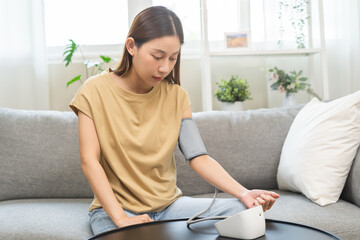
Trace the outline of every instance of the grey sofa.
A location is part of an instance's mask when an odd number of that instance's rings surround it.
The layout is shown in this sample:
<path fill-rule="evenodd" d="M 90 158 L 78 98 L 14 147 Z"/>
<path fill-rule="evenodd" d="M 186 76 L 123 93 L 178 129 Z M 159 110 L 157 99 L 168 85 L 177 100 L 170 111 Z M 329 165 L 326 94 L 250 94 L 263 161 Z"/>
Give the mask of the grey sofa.
<path fill-rule="evenodd" d="M 0 240 L 13 239 L 86 239 L 92 235 L 89 223 L 88 208 L 93 194 L 80 168 L 77 131 L 77 118 L 73 112 L 15 110 L 9 109 L 0 109 Z M 345 239 L 360 239 L 360 152 L 355 158 L 341 198 L 337 203 L 324 207 L 316 205 L 300 194 L 277 190 L 276 174 L 282 147 L 291 123 L 301 107 L 264 109 L 237 112 L 200 112 L 193 115 L 210 155 L 218 161 L 232 176 L 246 187 L 276 190 L 281 196 L 272 209 L 266 212 L 266 218 L 290 221 L 313 226 L 333 233 Z M 178 170 L 178 185 L 185 195 L 200 197 L 211 197 L 215 189 L 194 173 L 185 161 L 177 148 L 174 152 Z M 219 193 L 220 197 L 229 197 L 224 193 Z"/>

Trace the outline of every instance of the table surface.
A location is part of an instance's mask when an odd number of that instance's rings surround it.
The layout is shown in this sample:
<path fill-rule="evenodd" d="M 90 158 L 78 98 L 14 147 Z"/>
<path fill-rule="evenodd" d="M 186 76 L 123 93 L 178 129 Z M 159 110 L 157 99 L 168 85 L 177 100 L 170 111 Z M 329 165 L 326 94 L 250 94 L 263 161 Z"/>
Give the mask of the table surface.
<path fill-rule="evenodd" d="M 180 219 L 176 220 L 159 221 L 148 223 L 135 225 L 119 229 L 112 230 L 89 239 L 93 240 L 97 239 L 106 240 L 140 240 L 144 239 L 149 240 L 182 240 L 186 239 L 197 240 L 229 240 L 230 238 L 219 236 L 213 224 L 217 221 L 210 220 L 193 224 L 188 227 L 186 223 L 187 219 Z M 309 240 L 316 240 L 341 239 L 336 236 L 326 231 L 308 226 L 289 222 L 266 219 L 266 231 L 264 236 L 256 239 L 257 240 L 270 240 L 274 239 L 279 240 L 285 239 L 300 240 L 306 239 Z"/>

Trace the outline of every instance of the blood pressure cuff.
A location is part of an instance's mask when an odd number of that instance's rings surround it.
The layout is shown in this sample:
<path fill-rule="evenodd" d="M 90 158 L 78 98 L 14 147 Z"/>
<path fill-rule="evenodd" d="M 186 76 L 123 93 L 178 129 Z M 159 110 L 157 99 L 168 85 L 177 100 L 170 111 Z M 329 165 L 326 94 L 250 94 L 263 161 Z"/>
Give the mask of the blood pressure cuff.
<path fill-rule="evenodd" d="M 195 122 L 193 119 L 189 118 L 184 118 L 182 120 L 180 129 L 178 142 L 179 146 L 179 148 L 183 154 L 186 160 L 189 161 L 198 156 L 204 155 L 208 154 L 197 127 Z"/>

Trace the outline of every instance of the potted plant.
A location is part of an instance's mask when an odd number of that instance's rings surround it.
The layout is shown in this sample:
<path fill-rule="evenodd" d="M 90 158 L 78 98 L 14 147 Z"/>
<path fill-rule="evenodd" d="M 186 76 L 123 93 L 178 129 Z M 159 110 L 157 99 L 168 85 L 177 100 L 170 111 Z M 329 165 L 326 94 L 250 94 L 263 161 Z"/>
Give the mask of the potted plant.
<path fill-rule="evenodd" d="M 65 65 L 66 68 L 71 63 L 74 53 L 79 50 L 83 59 L 83 63 L 86 70 L 86 79 L 90 77 L 103 71 L 104 71 L 103 66 L 106 63 L 108 63 L 113 60 L 112 58 L 108 56 L 100 55 L 100 61 L 91 61 L 87 59 L 86 59 L 80 46 L 80 45 L 76 44 L 73 40 L 69 39 L 70 43 L 66 45 L 63 53 Z M 82 75 L 77 75 L 69 81 L 67 83 L 67 87 L 71 84 L 77 81 L 79 81 L 83 82 Z"/>
<path fill-rule="evenodd" d="M 307 83 L 308 78 L 304 77 L 301 77 L 303 71 L 301 69 L 298 73 L 294 70 L 287 73 L 283 70 L 282 70 L 275 66 L 275 67 L 268 70 L 270 74 L 269 80 L 275 82 L 270 86 L 272 90 L 277 90 L 282 93 L 286 92 L 284 101 L 282 106 L 288 106 L 296 104 L 295 93 L 302 91 L 307 91 L 307 93 L 316 97 L 321 101 L 321 97 L 318 96 L 311 87 L 311 84 Z"/>
<path fill-rule="evenodd" d="M 226 79 L 221 79 L 221 83 L 215 83 L 218 85 L 219 89 L 215 92 L 215 96 L 216 96 L 218 100 L 222 102 L 222 109 L 225 110 L 242 110 L 242 103 L 243 101 L 252 99 L 250 96 L 251 94 L 249 90 L 249 84 L 247 80 L 239 78 L 240 77 L 236 75 L 232 75 L 229 81 L 224 80 Z"/>

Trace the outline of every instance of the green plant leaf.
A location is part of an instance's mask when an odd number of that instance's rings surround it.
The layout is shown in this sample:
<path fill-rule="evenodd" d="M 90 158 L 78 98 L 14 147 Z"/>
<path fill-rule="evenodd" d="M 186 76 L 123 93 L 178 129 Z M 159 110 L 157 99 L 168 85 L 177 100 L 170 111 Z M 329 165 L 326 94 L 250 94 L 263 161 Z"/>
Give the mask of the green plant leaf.
<path fill-rule="evenodd" d="M 67 45 L 66 45 L 63 53 L 63 57 L 65 55 L 63 62 L 67 62 L 65 64 L 66 68 L 70 63 L 72 59 L 73 55 L 78 48 L 80 46 L 78 45 L 71 39 L 68 40 L 71 42 Z"/>
<path fill-rule="evenodd" d="M 290 83 L 291 82 L 295 82 L 295 77 L 291 76 L 289 76 Z"/>
<path fill-rule="evenodd" d="M 274 90 L 278 90 L 278 87 L 281 85 L 277 82 L 273 83 L 270 87 Z"/>
<path fill-rule="evenodd" d="M 249 85 L 246 79 L 241 79 L 237 76 L 233 75 L 228 82 L 222 78 L 220 83 L 216 83 L 219 87 L 219 88 L 215 93 L 215 95 L 219 101 L 226 102 L 244 101 L 251 98 L 250 96 Z"/>
<path fill-rule="evenodd" d="M 108 56 L 100 55 L 100 58 L 106 63 L 110 63 L 108 62 L 112 61 L 112 58 Z"/>
<path fill-rule="evenodd" d="M 67 87 L 71 84 L 81 79 L 82 75 L 79 75 L 75 77 L 71 80 L 67 82 Z"/>
<path fill-rule="evenodd" d="M 308 86 L 310 85 L 306 83 L 299 83 L 299 85 L 298 83 L 299 87 L 303 89 L 307 87 Z"/>
<path fill-rule="evenodd" d="M 317 98 L 321 101 L 322 99 L 313 89 L 309 87 L 307 90 L 307 93 Z"/>

